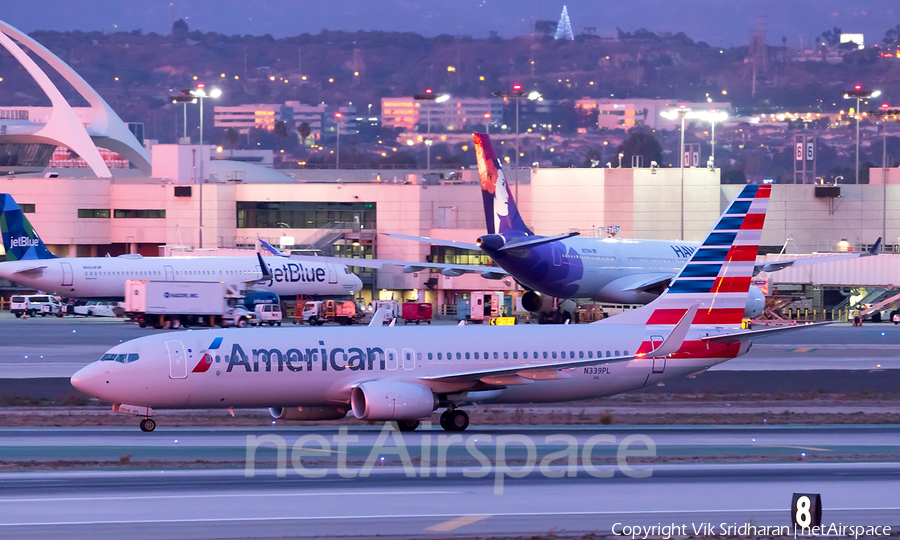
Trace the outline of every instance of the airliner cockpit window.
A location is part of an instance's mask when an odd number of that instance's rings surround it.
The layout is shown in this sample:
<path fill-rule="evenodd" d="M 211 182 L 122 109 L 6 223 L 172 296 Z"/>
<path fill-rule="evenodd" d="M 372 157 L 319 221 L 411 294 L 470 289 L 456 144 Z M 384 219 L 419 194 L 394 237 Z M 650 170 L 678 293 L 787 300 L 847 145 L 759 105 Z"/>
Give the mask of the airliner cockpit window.
<path fill-rule="evenodd" d="M 124 364 L 133 362 L 139 360 L 139 354 L 135 353 L 123 354 L 113 354 L 107 353 L 101 357 L 100 361 L 116 361 Z"/>

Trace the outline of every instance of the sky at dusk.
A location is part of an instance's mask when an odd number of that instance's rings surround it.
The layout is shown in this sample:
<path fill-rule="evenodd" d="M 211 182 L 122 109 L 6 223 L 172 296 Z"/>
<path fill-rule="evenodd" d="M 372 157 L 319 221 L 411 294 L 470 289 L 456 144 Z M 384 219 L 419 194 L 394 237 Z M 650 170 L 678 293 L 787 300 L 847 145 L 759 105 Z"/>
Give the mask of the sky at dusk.
<path fill-rule="evenodd" d="M 598 36 L 615 37 L 617 27 L 627 31 L 643 28 L 653 31 L 685 32 L 689 37 L 723 47 L 746 44 L 749 32 L 764 20 L 768 43 L 780 45 L 783 36 L 787 38 L 789 46 L 808 45 L 824 30 L 838 25 L 844 32 L 863 33 L 867 44 L 881 41 L 886 30 L 900 24 L 900 0 L 641 0 L 570 0 L 560 1 L 538 0 L 336 0 L 332 2 L 297 0 L 28 0 L 18 4 L 19 8 L 2 12 L 3 20 L 28 33 L 37 30 L 128 31 L 137 29 L 165 34 L 169 32 L 172 17 L 185 18 L 190 28 L 227 34 L 270 34 L 278 38 L 309 32 L 315 34 L 322 30 L 409 31 L 431 36 L 440 34 L 463 35 L 482 38 L 495 30 L 502 38 L 530 33 L 535 20 L 548 19 L 557 20 L 564 4 L 568 6 L 574 32 L 578 34 L 586 27 L 594 27 Z"/>

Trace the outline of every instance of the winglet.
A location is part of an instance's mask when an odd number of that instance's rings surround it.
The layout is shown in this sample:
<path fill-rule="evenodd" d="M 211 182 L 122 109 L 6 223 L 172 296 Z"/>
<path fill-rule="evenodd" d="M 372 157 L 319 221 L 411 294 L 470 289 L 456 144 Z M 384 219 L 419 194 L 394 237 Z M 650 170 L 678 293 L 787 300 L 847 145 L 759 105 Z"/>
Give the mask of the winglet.
<path fill-rule="evenodd" d="M 682 345 L 699 308 L 700 303 L 695 303 L 688 309 L 660 346 L 654 350 L 647 353 L 642 356 L 649 357 L 657 357 L 670 355 L 678 351 Z"/>
<path fill-rule="evenodd" d="M 389 310 L 383 307 L 377 309 L 373 315 L 371 320 L 368 325 L 370 327 L 378 327 L 383 326 L 384 322 L 389 318 Z"/>
<path fill-rule="evenodd" d="M 260 238 L 258 238 L 259 241 L 263 248 L 264 248 L 274 255 L 281 257 L 288 257 L 282 253 L 274 247 L 265 241 Z"/>

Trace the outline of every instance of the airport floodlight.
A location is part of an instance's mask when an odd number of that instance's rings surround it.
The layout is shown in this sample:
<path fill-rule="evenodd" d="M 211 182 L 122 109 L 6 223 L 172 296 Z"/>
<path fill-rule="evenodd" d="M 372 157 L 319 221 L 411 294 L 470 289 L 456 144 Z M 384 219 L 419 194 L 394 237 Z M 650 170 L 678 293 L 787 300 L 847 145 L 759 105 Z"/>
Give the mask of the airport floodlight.
<path fill-rule="evenodd" d="M 528 94 L 528 99 L 533 101 L 536 100 L 540 99 L 542 96 L 539 92 L 535 91 L 533 91 Z"/>
<path fill-rule="evenodd" d="M 209 97 L 213 98 L 215 99 L 220 97 L 222 93 L 222 91 L 218 88 L 213 88 L 210 92 Z"/>
<path fill-rule="evenodd" d="M 416 94 L 413 96 L 415 101 L 430 101 L 438 103 L 442 103 L 448 101 L 452 97 L 448 94 L 442 94 L 438 95 L 433 93 L 431 89 L 427 89 L 425 94 Z M 426 110 L 427 135 L 425 143 L 426 145 L 426 170 L 430 172 L 430 148 L 431 144 L 430 135 L 430 117 L 431 107 L 427 107 Z"/>
<path fill-rule="evenodd" d="M 856 155 L 855 178 L 855 183 L 859 184 L 859 168 L 860 126 L 860 100 L 875 98 L 881 95 L 881 90 L 870 91 L 862 89 L 861 85 L 855 85 L 853 90 L 844 91 L 843 99 L 856 99 L 856 107 L 853 112 L 856 118 Z"/>

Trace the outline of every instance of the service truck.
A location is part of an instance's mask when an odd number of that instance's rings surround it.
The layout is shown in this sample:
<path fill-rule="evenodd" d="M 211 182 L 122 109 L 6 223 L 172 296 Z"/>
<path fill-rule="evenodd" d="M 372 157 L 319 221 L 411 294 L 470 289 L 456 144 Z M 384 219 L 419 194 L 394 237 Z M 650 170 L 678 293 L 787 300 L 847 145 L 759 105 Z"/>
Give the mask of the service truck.
<path fill-rule="evenodd" d="M 258 320 L 256 313 L 248 310 L 242 305 L 243 294 L 223 283 L 126 280 L 125 308 L 126 316 L 136 320 L 141 328 L 151 326 L 157 329 L 166 328 L 179 328 L 183 326 L 230 326 L 243 327 L 257 324 Z"/>
<path fill-rule="evenodd" d="M 329 300 L 315 301 L 306 302 L 303 307 L 301 323 L 304 321 L 308 322 L 311 326 L 324 324 L 326 322 L 336 322 L 342 325 L 351 325 L 356 323 L 358 319 L 356 304 L 351 301 Z"/>

